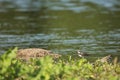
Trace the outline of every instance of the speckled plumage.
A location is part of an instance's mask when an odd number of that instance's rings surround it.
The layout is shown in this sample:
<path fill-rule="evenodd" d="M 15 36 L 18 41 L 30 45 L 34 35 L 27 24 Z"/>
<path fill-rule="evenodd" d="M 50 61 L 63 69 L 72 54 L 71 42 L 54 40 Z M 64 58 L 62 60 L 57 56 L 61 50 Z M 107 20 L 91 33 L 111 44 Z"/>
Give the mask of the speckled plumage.
<path fill-rule="evenodd" d="M 53 54 L 51 51 L 39 48 L 29 48 L 27 49 L 19 49 L 17 52 L 17 58 L 22 59 L 26 59 L 27 60 L 31 58 L 36 58 L 43 57 L 49 55 L 53 57 L 54 58 L 58 58 L 62 55 L 57 54 Z"/>
<path fill-rule="evenodd" d="M 109 56 L 106 56 L 100 59 L 101 62 L 110 62 L 111 60 L 111 55 L 107 55 Z"/>

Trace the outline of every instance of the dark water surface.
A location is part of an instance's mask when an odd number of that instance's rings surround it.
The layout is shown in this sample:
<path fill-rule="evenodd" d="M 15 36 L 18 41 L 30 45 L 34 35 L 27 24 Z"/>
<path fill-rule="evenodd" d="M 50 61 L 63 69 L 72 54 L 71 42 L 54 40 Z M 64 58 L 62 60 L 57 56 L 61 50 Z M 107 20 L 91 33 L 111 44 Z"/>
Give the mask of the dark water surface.
<path fill-rule="evenodd" d="M 103 55 L 110 54 L 120 56 L 120 4 L 120 0 L 0 0 L 0 53 L 2 53 L 10 48 L 12 48 L 16 46 L 20 48 L 28 48 L 33 47 L 49 49 L 57 53 L 68 54 L 72 54 L 76 53 L 76 50 L 80 50 L 90 53 L 88 54 Z"/>

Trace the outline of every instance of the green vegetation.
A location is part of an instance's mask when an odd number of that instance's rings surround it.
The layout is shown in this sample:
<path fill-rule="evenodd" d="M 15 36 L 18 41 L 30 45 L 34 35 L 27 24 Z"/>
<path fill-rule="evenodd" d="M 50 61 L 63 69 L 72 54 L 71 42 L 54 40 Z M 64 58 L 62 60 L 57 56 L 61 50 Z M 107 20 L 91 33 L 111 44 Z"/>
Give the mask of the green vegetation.
<path fill-rule="evenodd" d="M 31 60 L 27 62 L 21 61 L 17 59 L 16 58 L 16 54 L 17 48 L 13 49 L 15 50 L 10 50 L 4 54 L 0 56 L 0 80 L 120 80 L 120 64 L 116 62 L 116 60 L 115 59 L 113 63 L 102 63 L 98 61 L 91 63 L 85 59 L 73 60 L 70 58 L 67 60 L 60 59 L 56 60 L 53 60 L 51 57 L 47 56 L 40 59 L 31 59 Z"/>

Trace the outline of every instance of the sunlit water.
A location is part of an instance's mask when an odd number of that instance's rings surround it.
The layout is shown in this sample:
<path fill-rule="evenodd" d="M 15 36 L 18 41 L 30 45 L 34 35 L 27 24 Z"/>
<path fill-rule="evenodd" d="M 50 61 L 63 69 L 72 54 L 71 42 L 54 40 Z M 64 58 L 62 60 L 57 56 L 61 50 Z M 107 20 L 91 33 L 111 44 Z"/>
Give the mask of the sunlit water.
<path fill-rule="evenodd" d="M 120 5 L 120 1 L 118 0 L 65 0 L 34 0 L 14 0 L 14 2 L 9 0 L 0 0 L 0 49 L 0 53 L 3 53 L 10 48 L 16 47 L 16 46 L 20 48 L 32 48 L 32 47 L 48 49 L 53 51 L 54 52 L 64 54 L 75 54 L 77 50 L 85 51 L 86 52 L 90 54 L 99 55 L 103 55 L 110 54 L 120 56 Z"/>

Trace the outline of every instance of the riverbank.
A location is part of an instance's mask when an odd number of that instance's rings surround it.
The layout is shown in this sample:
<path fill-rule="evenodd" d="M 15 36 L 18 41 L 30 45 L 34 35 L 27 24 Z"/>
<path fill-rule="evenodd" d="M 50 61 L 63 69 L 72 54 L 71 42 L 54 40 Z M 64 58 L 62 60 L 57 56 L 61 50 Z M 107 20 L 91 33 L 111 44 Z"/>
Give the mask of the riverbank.
<path fill-rule="evenodd" d="M 85 58 L 81 58 L 76 60 L 72 60 L 72 59 L 69 55 L 68 60 L 66 60 L 61 58 L 57 59 L 53 59 L 49 56 L 46 56 L 39 59 L 32 59 L 28 62 L 21 61 L 17 59 L 16 58 L 16 54 L 17 48 L 13 49 L 15 50 L 10 50 L 8 51 L 4 54 L 0 56 L 0 70 L 1 68 L 0 75 L 0 79 L 3 80 L 9 80 L 7 79 L 16 80 L 50 80 L 84 80 L 88 79 L 93 80 L 119 80 L 120 78 L 120 63 L 117 62 L 117 58 L 116 58 L 110 63 L 104 62 L 106 63 L 99 62 L 99 60 L 93 61 L 95 62 L 90 62 L 86 59 Z"/>

